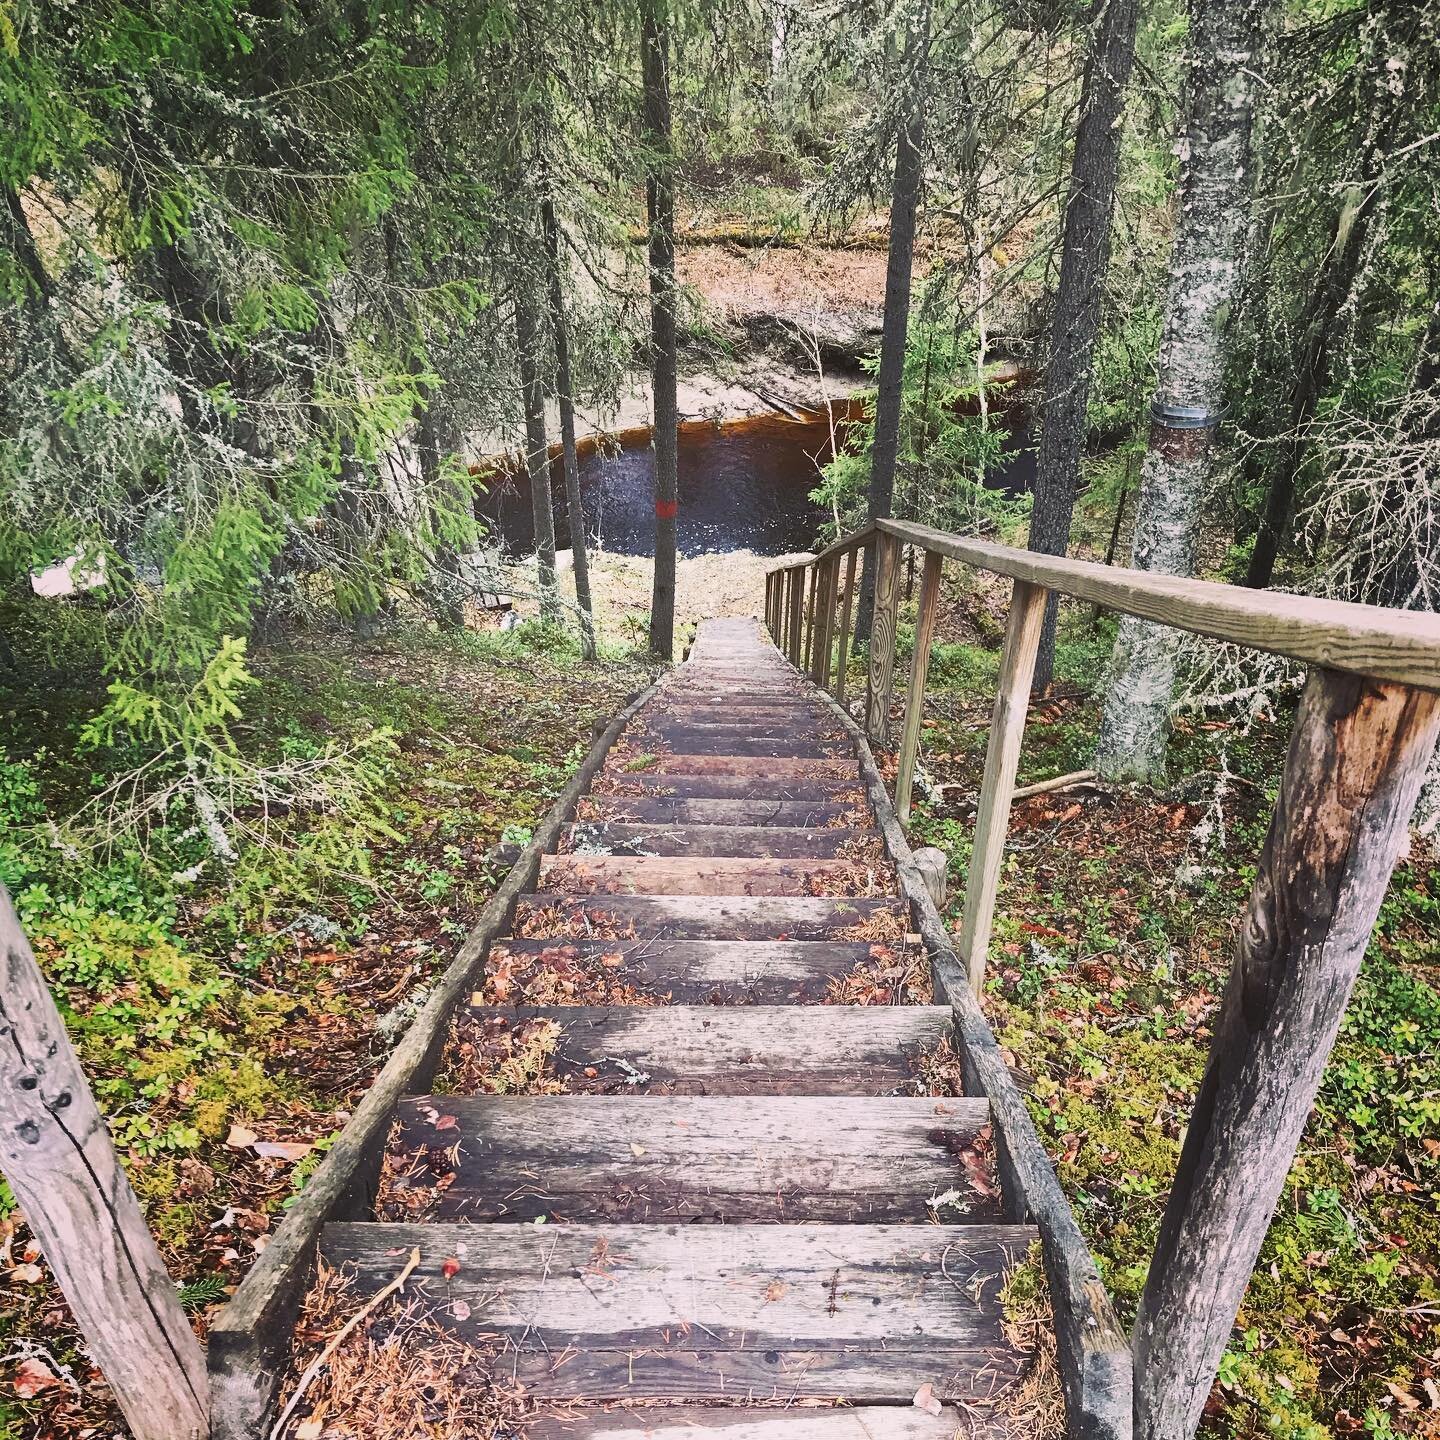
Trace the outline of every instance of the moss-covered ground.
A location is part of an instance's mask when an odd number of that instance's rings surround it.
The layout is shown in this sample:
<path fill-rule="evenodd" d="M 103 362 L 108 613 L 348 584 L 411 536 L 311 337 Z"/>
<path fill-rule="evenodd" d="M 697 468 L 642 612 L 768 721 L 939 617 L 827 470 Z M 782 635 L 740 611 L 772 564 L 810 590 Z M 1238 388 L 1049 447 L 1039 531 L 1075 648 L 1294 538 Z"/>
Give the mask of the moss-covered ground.
<path fill-rule="evenodd" d="M 258 682 L 232 732 L 237 756 L 286 780 L 276 793 L 297 794 L 296 777 L 313 776 L 305 804 L 279 802 L 264 814 L 251 797 L 232 820 L 237 856 L 220 858 L 181 792 L 139 826 L 107 788 L 140 754 L 84 742 L 83 725 L 104 697 L 92 624 L 79 612 L 30 649 L 13 629 L 18 666 L 0 692 L 0 878 L 11 892 L 117 1140 L 129 1173 L 197 1329 L 234 1288 L 400 1035 L 432 976 L 447 963 L 512 856 L 592 744 L 595 732 L 648 677 L 627 657 L 584 665 L 564 638 L 526 626 L 505 636 L 398 634 L 365 647 L 338 633 L 311 637 L 248 657 Z M 112 1435 L 120 1427 L 103 1384 L 84 1355 L 50 1271 L 6 1188 L 0 1188 L 0 1344 L 5 1347 L 0 1436 Z"/>
<path fill-rule="evenodd" d="M 1293 704 L 1281 697 L 1274 720 L 1243 730 L 1222 721 L 1179 724 L 1172 743 L 1165 791 L 1063 791 L 1020 802 L 1014 813 L 984 1002 L 997 1036 L 1028 1083 L 1031 1111 L 1126 1323 L 1133 1319 L 1192 1099 L 1204 1067 L 1214 1012 L 1275 797 Z M 1440 926 L 1440 855 L 1418 845 L 1397 868 L 1345 1022 L 1207 1408 L 1208 1424 L 1229 1434 L 1303 1440 L 1347 1434 L 1440 1433 Z M 959 588 L 948 590 L 943 636 L 933 660 L 921 765 L 939 790 L 917 797 L 912 838 L 948 851 L 951 876 L 950 922 L 958 924 L 999 651 L 999 629 L 985 621 L 1004 597 Z M 1086 609 L 1063 615 L 1054 696 L 1032 707 L 1019 772 L 1020 786 L 1089 766 L 1112 625 Z"/>

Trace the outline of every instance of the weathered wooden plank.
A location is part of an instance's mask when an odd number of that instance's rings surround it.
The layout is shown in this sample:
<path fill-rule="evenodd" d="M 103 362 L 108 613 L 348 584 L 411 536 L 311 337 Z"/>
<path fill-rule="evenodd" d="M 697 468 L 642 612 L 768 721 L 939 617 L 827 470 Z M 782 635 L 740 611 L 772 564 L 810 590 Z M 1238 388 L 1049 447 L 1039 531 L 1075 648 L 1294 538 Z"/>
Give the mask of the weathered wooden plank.
<path fill-rule="evenodd" d="M 877 744 L 883 744 L 887 738 L 892 691 L 900 590 L 899 577 L 899 544 L 893 537 L 881 534 L 876 537 L 877 575 L 869 648 L 869 666 L 867 676 L 866 734 Z"/>
<path fill-rule="evenodd" d="M 996 1395 L 1024 1366 L 1004 1339 L 997 1296 L 1006 1270 L 1023 1258 L 1035 1232 L 1019 1226 L 701 1226 L 633 1225 L 492 1226 L 452 1224 L 331 1224 L 322 1244 L 328 1262 L 353 1267 L 355 1296 L 371 1294 L 394 1277 L 396 1254 L 422 1251 L 411 1291 L 431 1301 L 436 1319 L 471 1339 L 498 1334 L 510 1342 L 502 1361 L 506 1376 L 521 1373 L 517 1360 L 533 1354 L 544 1361 L 523 1371 L 537 1393 L 591 1396 L 665 1395 L 762 1396 L 773 1391 L 907 1402 L 928 1381 L 940 1396 L 971 1393 L 978 1370 Z M 448 1260 L 460 1266 L 448 1280 L 441 1272 Z"/>
<path fill-rule="evenodd" d="M 905 706 L 896 782 L 896 813 L 902 825 L 908 822 L 911 807 L 914 772 L 918 751 L 931 646 L 938 613 L 941 576 L 941 557 L 927 552 L 924 561 L 910 678 Z"/>
<path fill-rule="evenodd" d="M 211 1322 L 207 1352 L 210 1380 L 212 1440 L 248 1440 L 265 1431 L 277 1387 L 289 1359 L 290 1333 L 321 1225 L 333 1217 L 367 1213 L 372 1202 L 385 1135 L 396 1102 L 404 1093 L 428 1085 L 446 1038 L 452 1013 L 470 989 L 490 944 L 507 927 L 520 895 L 534 883 L 542 853 L 553 847 L 575 804 L 600 770 L 608 750 L 652 693 L 647 689 L 611 722 L 533 833 L 532 840 L 485 908 L 456 956 L 429 993 L 427 1001 L 232 1298 Z"/>
<path fill-rule="evenodd" d="M 541 861 L 540 882 L 545 889 L 580 894 L 699 896 L 804 896 L 841 890 L 851 894 L 865 889 L 872 871 L 864 864 L 838 859 L 787 859 L 716 856 L 627 855 L 623 856 L 585 854 L 546 855 Z"/>
<path fill-rule="evenodd" d="M 597 795 L 590 798 L 587 811 L 605 822 L 694 827 L 773 828 L 819 828 L 836 826 L 853 811 L 851 807 L 818 801 L 753 799 L 691 799 L 669 796 L 647 798 Z"/>
<path fill-rule="evenodd" d="M 780 1404 L 771 1407 L 701 1406 L 638 1407 L 606 1413 L 588 1412 L 526 1421 L 526 1440 L 953 1440 L 961 1433 L 971 1433 L 961 1411 L 950 1407 L 937 1417 L 912 1406 L 800 1407 L 787 1404 L 782 1395 Z"/>
<path fill-rule="evenodd" d="M 883 532 L 979 567 L 1148 620 L 1306 662 L 1432 690 L 1440 689 L 1440 616 L 1291 594 L 1271 589 L 1263 591 L 1037 553 L 956 536 L 924 526 L 886 519 L 876 523 Z"/>
<path fill-rule="evenodd" d="M 741 715 L 723 704 L 708 707 L 664 708 L 651 706 L 642 717 L 645 726 L 658 732 L 673 728 L 701 733 L 711 736 L 728 735 L 751 738 L 765 738 L 773 735 L 793 736 L 800 732 L 818 739 L 844 739 L 829 723 L 829 717 L 814 708 L 788 705 L 763 711 L 750 710 Z"/>
<path fill-rule="evenodd" d="M 576 950 L 581 956 L 620 958 L 614 972 L 647 992 L 668 997 L 678 1003 L 765 1004 L 818 1005 L 826 999 L 830 980 L 847 975 L 871 958 L 870 944 L 857 941 L 617 940 L 592 938 L 573 940 L 511 939 L 496 942 L 491 953 L 496 962 L 513 955 L 528 960 L 555 948 Z"/>
<path fill-rule="evenodd" d="M 569 933 L 586 935 L 586 925 L 634 929 L 634 937 L 737 940 L 853 938 L 843 932 L 859 929 L 899 928 L 904 922 L 902 907 L 892 899 L 787 898 L 605 895 L 583 896 L 553 892 L 540 892 L 523 899 L 525 913 L 555 912 Z"/>
<path fill-rule="evenodd" d="M 985 1100 L 776 1094 L 693 1096 L 591 1094 L 532 1096 L 418 1096 L 402 1102 L 392 1147 L 450 1152 L 453 1170 L 441 1188 L 433 1168 L 421 1164 L 395 1187 L 433 1193 L 427 1214 L 437 1219 L 532 1221 L 542 1215 L 573 1221 L 648 1221 L 902 1223 L 994 1216 L 993 1197 L 974 1187 L 973 1176 L 983 1163 L 976 1139 L 989 1117 Z M 741 1024 L 757 1012 L 741 1010 Z"/>
<path fill-rule="evenodd" d="M 649 716 L 643 727 L 635 730 L 630 738 L 632 747 L 654 750 L 661 754 L 708 755 L 757 758 L 824 759 L 843 758 L 851 753 L 848 743 L 816 738 L 798 726 L 783 734 L 746 734 L 740 726 L 710 730 L 679 724 L 657 716 Z"/>
<path fill-rule="evenodd" d="M 997 1171 L 1001 1181 L 1007 1215 L 1016 1220 L 1033 1218 L 1040 1232 L 1045 1270 L 1056 1323 L 1058 1362 L 1065 1394 L 1068 1434 L 1075 1440 L 1130 1440 L 1133 1430 L 1133 1365 L 1129 1339 L 1119 1325 L 1095 1265 L 1002 1054 L 953 949 L 950 934 L 934 904 L 864 734 L 843 710 L 833 705 L 833 713 L 852 735 L 871 808 L 884 838 L 911 915 L 929 953 L 937 992 L 954 1006 L 967 1094 L 984 1094 L 991 1102 Z"/>
<path fill-rule="evenodd" d="M 568 1093 L 655 1095 L 686 1094 L 721 1095 L 775 1094 L 832 1095 L 885 1095 L 913 1080 L 915 1058 L 935 1047 L 954 1027 L 949 1006 L 799 1007 L 791 1005 L 734 1007 L 672 1005 L 660 1007 L 472 1007 L 468 1013 L 471 1024 L 499 1033 L 532 1020 L 554 1021 L 562 1032 L 552 1061 L 555 1073 L 566 1078 Z"/>
<path fill-rule="evenodd" d="M 201 1440 L 209 1435 L 209 1404 L 204 1359 L 114 1147 L 53 998 L 4 887 L 0 885 L 0 944 L 5 974 L 0 1003 L 0 1164 L 93 1355 L 138 1440 Z"/>
<path fill-rule="evenodd" d="M 694 825 L 668 824 L 584 823 L 571 827 L 567 849 L 591 854 L 803 858 L 835 858 L 867 832 L 851 827 L 800 828 L 796 826 Z"/>
<path fill-rule="evenodd" d="M 668 767 L 650 771 L 607 773 L 607 779 L 616 788 L 609 793 L 632 793 L 683 799 L 734 799 L 782 802 L 829 801 L 838 794 L 859 793 L 859 786 L 853 768 L 847 773 L 800 777 L 752 775 L 680 774 L 670 771 Z"/>
<path fill-rule="evenodd" d="M 1440 730 L 1440 696 L 1318 668 L 1311 672 L 1296 717 L 1272 822 L 1262 851 L 1229 982 L 1216 1022 L 1207 1069 L 1191 1116 L 1135 1327 L 1136 1423 L 1139 1440 L 1189 1440 L 1196 1427 L 1319 1086 Z"/>
<path fill-rule="evenodd" d="M 656 768 L 673 774 L 753 776 L 806 779 L 827 776 L 841 776 L 853 779 L 856 773 L 853 758 L 802 758 L 707 755 L 666 755 Z M 622 773 L 644 775 L 644 771 L 634 771 L 627 768 L 634 755 L 623 762 L 617 761 L 615 765 Z"/>
<path fill-rule="evenodd" d="M 977 810 L 974 845 L 967 880 L 959 950 L 977 995 L 983 987 L 989 941 L 1010 816 L 1012 795 L 1047 600 L 1047 591 L 1023 581 L 1014 582 L 1009 619 L 992 716 L 985 765 Z"/>

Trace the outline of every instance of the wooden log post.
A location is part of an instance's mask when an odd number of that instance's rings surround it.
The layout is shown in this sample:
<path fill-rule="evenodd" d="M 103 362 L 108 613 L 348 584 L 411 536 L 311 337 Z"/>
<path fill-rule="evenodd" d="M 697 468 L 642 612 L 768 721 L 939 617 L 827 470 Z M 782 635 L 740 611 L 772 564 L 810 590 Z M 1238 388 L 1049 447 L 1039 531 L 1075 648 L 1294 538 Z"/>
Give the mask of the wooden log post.
<path fill-rule="evenodd" d="M 837 703 L 844 706 L 853 605 L 855 592 L 858 561 L 861 547 L 857 546 L 849 551 L 847 559 L 846 575 L 837 651 L 837 666 L 833 694 Z"/>
<path fill-rule="evenodd" d="M 960 955 L 967 968 L 972 988 L 978 996 L 983 987 L 988 948 L 1008 826 L 1012 796 L 1048 593 L 1043 587 L 1021 580 L 1015 580 L 978 805 L 974 845 L 968 873 L 960 940 Z"/>
<path fill-rule="evenodd" d="M 931 646 L 938 610 L 941 576 L 942 556 L 926 551 L 924 560 L 910 678 L 905 707 L 896 783 L 896 812 L 902 824 L 907 824 L 910 815 L 914 772 L 918 751 Z"/>
<path fill-rule="evenodd" d="M 881 533 L 876 536 L 877 571 L 874 607 L 869 645 L 869 662 L 867 680 L 867 717 L 866 732 L 871 744 L 883 746 L 886 742 L 892 693 L 898 616 L 900 568 L 899 561 L 900 542 L 891 535 Z"/>
<path fill-rule="evenodd" d="M 1193 1436 L 1320 1082 L 1407 827 L 1440 724 L 1440 695 L 1317 667 L 1311 670 L 1295 722 L 1276 806 L 1255 878 L 1234 961 L 1133 1333 L 1137 1440 L 1189 1440 Z"/>
<path fill-rule="evenodd" d="M 5 959 L 0 1008 L 0 1165 L 80 1328 L 89 1351 L 108 1382 L 136 1440 L 202 1440 L 210 1434 L 205 1359 L 115 1151 L 49 989 L 4 888 L 0 886 L 0 946 Z"/>

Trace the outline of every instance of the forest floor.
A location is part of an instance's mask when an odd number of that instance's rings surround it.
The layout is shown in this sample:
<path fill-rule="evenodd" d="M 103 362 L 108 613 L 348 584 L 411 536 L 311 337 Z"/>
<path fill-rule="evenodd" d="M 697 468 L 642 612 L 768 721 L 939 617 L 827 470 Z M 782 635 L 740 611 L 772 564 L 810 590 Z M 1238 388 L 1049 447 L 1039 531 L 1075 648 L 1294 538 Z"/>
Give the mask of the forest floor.
<path fill-rule="evenodd" d="M 1160 791 L 1075 789 L 1017 804 L 999 898 L 985 1008 L 1010 1061 L 1027 1077 L 1031 1110 L 1126 1325 L 1133 1317 L 1192 1100 L 1204 1067 L 1214 1014 L 1277 790 L 1294 697 L 1247 731 L 1225 721 L 1180 724 L 1171 747 L 1169 787 Z M 1299 1440 L 1351 1435 L 1440 1434 L 1440 850 L 1418 844 L 1395 872 L 1362 975 L 1205 1414 L 1214 1428 L 1237 1435 Z M 958 922 L 999 656 L 992 614 L 1004 606 L 996 587 L 981 581 L 949 589 L 943 642 L 933 654 L 922 762 L 934 799 L 917 801 L 912 836 L 949 854 L 952 923 Z M 1078 608 L 1064 618 L 1052 699 L 1032 706 L 1018 778 L 1021 786 L 1088 767 L 1098 728 L 1097 678 L 1104 674 L 1114 623 Z"/>
<path fill-rule="evenodd" d="M 505 636 L 403 634 L 360 647 L 341 634 L 315 635 L 251 658 L 258 684 L 235 736 L 240 754 L 276 770 L 346 755 L 323 802 L 278 821 L 227 866 L 208 854 L 179 810 L 144 838 L 119 827 L 93 855 L 67 849 L 70 817 L 134 757 L 87 745 L 80 730 L 104 686 L 77 637 L 51 636 L 57 649 L 28 648 L 18 627 L 10 630 L 24 681 L 0 688 L 0 870 L 56 995 L 188 1312 L 203 1335 L 207 1314 L 233 1290 L 338 1131 L 509 864 L 495 847 L 522 843 L 608 719 L 649 673 L 628 658 L 583 665 L 566 642 L 523 628 Z M 47 1263 L 35 1247 L 6 1185 L 0 1190 L 0 1437 L 80 1437 L 124 1432 L 102 1380 L 87 1361 Z M 88 630 L 94 618 L 75 610 L 67 622 Z"/>
<path fill-rule="evenodd" d="M 340 751 L 369 755 L 365 787 L 336 785 L 332 802 L 282 822 L 227 870 L 208 857 L 182 815 L 152 834 L 145 852 L 127 832 L 79 866 L 51 831 L 129 758 L 84 745 L 78 724 L 95 703 L 97 676 L 65 649 L 20 654 L 23 675 L 0 706 L 0 876 L 16 896 L 197 1330 L 244 1274 L 504 869 L 496 844 L 522 840 L 590 743 L 594 728 L 647 676 L 631 659 L 580 665 L 569 642 L 526 627 L 502 637 L 399 634 L 364 648 L 330 633 L 254 657 L 255 701 L 235 736 L 242 752 L 276 767 Z M 1167 791 L 1061 792 L 1017 806 L 986 1005 L 1002 1043 L 1028 1080 L 1031 1109 L 1125 1319 L 1132 1316 L 1278 778 L 1288 717 L 1282 712 L 1246 732 L 1221 722 L 1181 727 Z M 1440 1433 L 1440 1002 L 1433 964 L 1440 917 L 1438 856 L 1418 848 L 1398 870 L 1306 1142 L 1290 1177 L 1209 1411 L 1214 1429 L 1249 1438 Z M 1 1436 L 31 1439 L 117 1433 L 118 1421 L 7 1191 L 0 1193 Z M 917 804 L 913 835 L 948 852 L 957 921 L 996 671 L 1004 587 L 952 585 L 934 658 L 922 763 L 934 798 Z M 1109 621 L 1066 615 L 1054 697 L 1034 707 L 1021 766 L 1021 783 L 1083 768 L 1092 748 Z M 847 1001 L 884 1003 L 888 990 L 860 988 Z"/>

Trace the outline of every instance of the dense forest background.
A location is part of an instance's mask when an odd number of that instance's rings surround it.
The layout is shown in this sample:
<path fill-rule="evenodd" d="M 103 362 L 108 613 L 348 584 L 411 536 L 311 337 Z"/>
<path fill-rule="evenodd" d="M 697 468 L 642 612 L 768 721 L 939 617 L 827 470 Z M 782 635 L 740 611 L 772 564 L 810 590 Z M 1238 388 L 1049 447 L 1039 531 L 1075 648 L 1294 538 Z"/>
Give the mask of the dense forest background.
<path fill-rule="evenodd" d="M 1440 609 L 1440 3 L 1192 0 L 894 0 L 890 3 L 501 3 L 0 0 L 0 79 L 9 124 L 0 166 L 0 871 L 67 1013 L 150 1215 L 197 1318 L 225 1296 L 416 1005 L 416 998 L 605 715 L 672 641 L 675 577 L 657 563 L 649 625 L 596 629 L 579 546 L 569 589 L 557 581 L 553 534 L 521 563 L 498 559 L 476 515 L 488 453 L 513 450 L 548 503 L 547 447 L 628 393 L 768 347 L 825 380 L 860 368 L 868 409 L 815 481 L 822 543 L 872 513 L 880 470 L 890 513 L 1039 548 L 1401 608 Z M 1238 910 L 1264 827 L 1299 669 L 1197 641 L 1158 640 L 1079 607 L 1061 612 L 1021 780 L 1104 762 L 1112 798 L 1023 809 L 990 1005 L 1121 1308 L 1138 1294 Z M 1324 1129 L 1299 1160 L 1213 1399 L 1211 1422 L 1245 1435 L 1418 1434 L 1439 1412 L 1440 995 L 1436 990 L 1440 785 L 1435 770 L 1322 1099 Z M 970 842 L 949 796 L 975 790 L 1004 599 L 980 578 L 949 578 L 916 835 L 944 846 L 962 876 Z M 10 1270 L 4 1420 L 16 1434 L 77 1434 L 109 1413 L 8 1194 L 0 1192 Z M 839 337 L 834 313 L 781 299 L 773 325 L 735 326 L 694 281 L 684 255 L 698 245 L 831 265 L 890 248 L 892 283 L 873 331 Z M 1178 374 L 1207 393 L 1204 463 L 1157 469 L 1151 400 Z M 993 483 L 1017 405 L 1038 425 L 1037 481 L 1021 494 Z M 481 601 L 502 590 L 538 614 L 511 632 L 489 629 Z M 1199 105 L 1230 121 L 1217 159 L 1194 148 Z M 292 1145 L 291 1155 L 257 1155 L 245 1134 Z M 896 272 L 896 226 L 914 255 Z"/>

